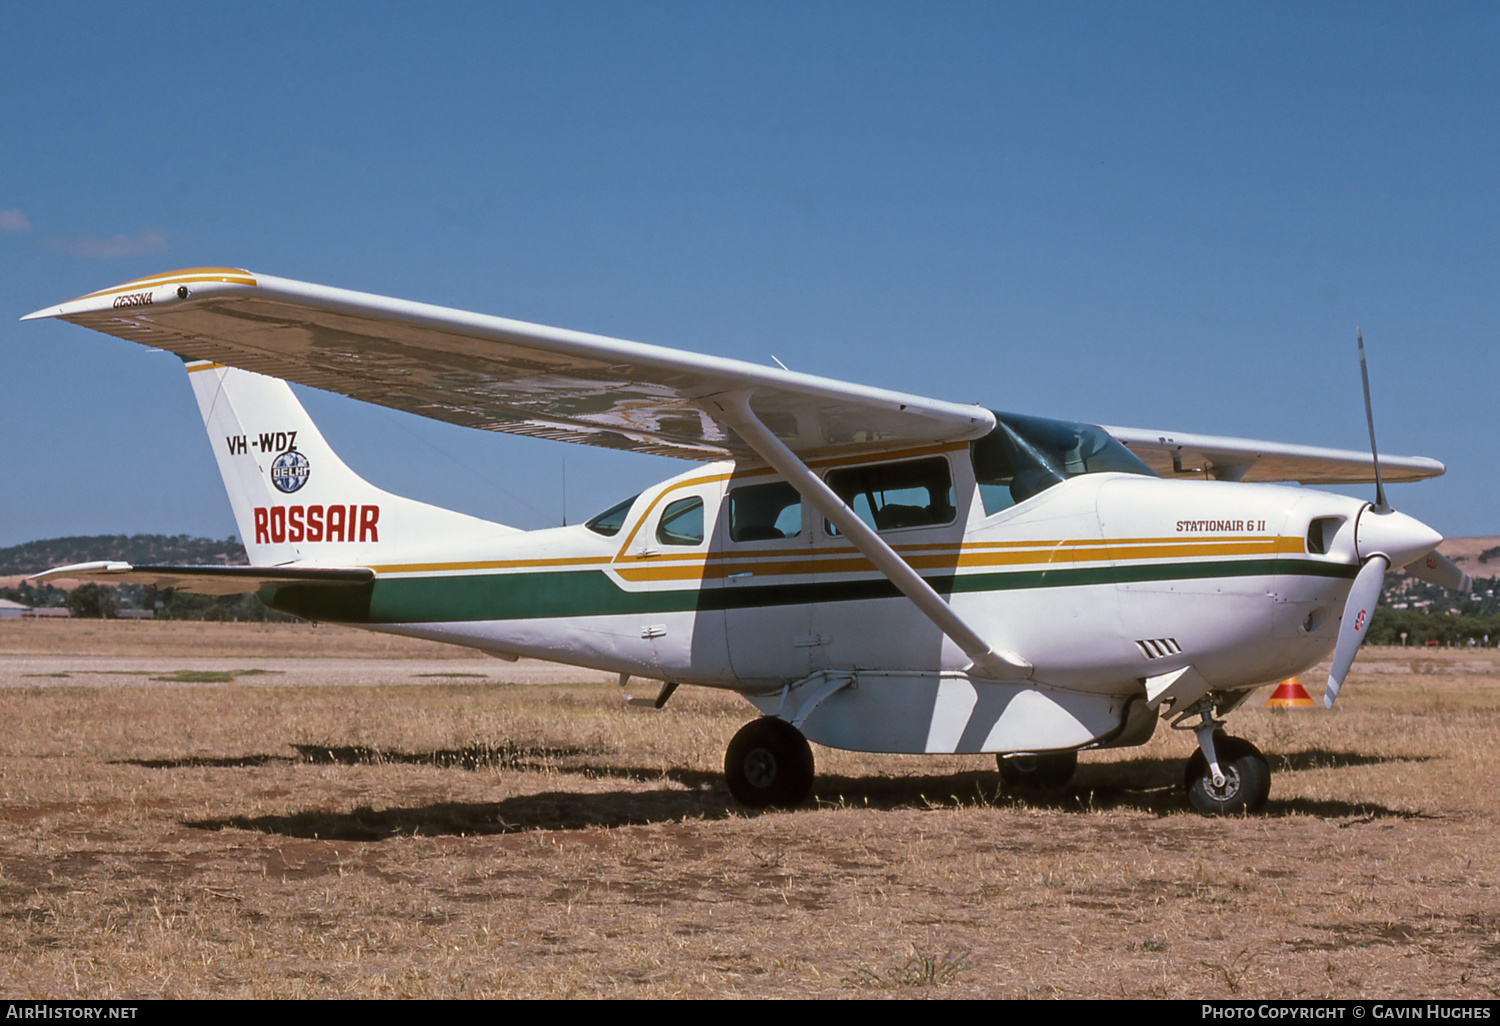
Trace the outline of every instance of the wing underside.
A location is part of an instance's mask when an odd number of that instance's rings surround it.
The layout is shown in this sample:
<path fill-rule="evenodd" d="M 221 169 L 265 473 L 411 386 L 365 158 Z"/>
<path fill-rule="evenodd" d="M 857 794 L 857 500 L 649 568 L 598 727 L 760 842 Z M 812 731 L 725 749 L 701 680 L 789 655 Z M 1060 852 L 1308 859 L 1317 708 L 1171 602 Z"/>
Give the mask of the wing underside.
<path fill-rule="evenodd" d="M 758 417 L 798 454 L 878 450 L 979 437 L 995 424 L 988 410 L 724 359 L 223 268 L 205 268 L 142 279 L 29 315 L 65 320 L 180 355 L 219 362 L 463 426 L 702 460 L 754 457 L 751 449 L 704 410 L 704 399 L 744 393 Z"/>
<path fill-rule="evenodd" d="M 1370 483 L 1375 480 L 1371 453 L 1246 439 L 1107 426 L 1106 430 L 1164 478 L 1183 477 L 1254 482 L 1296 482 L 1313 485 Z M 1408 482 L 1442 475 L 1446 469 L 1440 461 L 1422 457 L 1380 455 L 1381 475 L 1386 482 Z"/>

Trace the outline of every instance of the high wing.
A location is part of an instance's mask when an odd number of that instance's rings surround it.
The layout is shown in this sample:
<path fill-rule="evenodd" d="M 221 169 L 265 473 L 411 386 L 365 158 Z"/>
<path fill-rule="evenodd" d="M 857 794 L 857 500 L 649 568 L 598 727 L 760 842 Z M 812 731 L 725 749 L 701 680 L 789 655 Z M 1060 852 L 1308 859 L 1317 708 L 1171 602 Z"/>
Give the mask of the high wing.
<path fill-rule="evenodd" d="M 751 448 L 702 408 L 709 397 L 746 397 L 754 413 L 799 455 L 884 449 L 976 438 L 994 428 L 989 410 L 725 359 L 224 268 L 198 268 L 139 279 L 30 314 L 25 319 L 55 317 L 187 357 L 207 359 L 460 425 L 700 460 L 755 457 Z"/>
<path fill-rule="evenodd" d="M 88 580 L 114 585 L 138 584 L 210 595 L 229 595 L 257 591 L 263 588 L 310 584 L 355 586 L 373 581 L 375 574 L 370 568 L 309 568 L 241 566 L 137 565 L 116 561 L 97 561 L 55 568 L 29 577 L 29 582 L 44 583 L 56 580 Z"/>
<path fill-rule="evenodd" d="M 1109 426 L 1106 430 L 1163 477 L 1197 476 L 1209 479 L 1255 482 L 1295 481 L 1305 484 L 1364 484 L 1375 480 L 1371 453 L 1256 440 Z M 1409 482 L 1442 475 L 1446 468 L 1440 461 L 1422 457 L 1380 455 L 1381 475 L 1386 482 Z"/>
<path fill-rule="evenodd" d="M 192 358 L 215 361 L 464 426 L 700 460 L 760 457 L 722 413 L 744 399 L 755 416 L 800 459 L 980 438 L 995 426 L 994 414 L 979 408 L 732 360 L 225 268 L 196 268 L 142 278 L 29 314 L 24 320 L 53 317 Z M 1222 480 L 1360 483 L 1374 480 L 1372 458 L 1363 452 L 1121 427 L 1104 428 L 1164 477 L 1195 475 Z M 1439 476 L 1446 469 L 1438 461 L 1417 457 L 1381 456 L 1382 474 L 1390 482 Z"/>

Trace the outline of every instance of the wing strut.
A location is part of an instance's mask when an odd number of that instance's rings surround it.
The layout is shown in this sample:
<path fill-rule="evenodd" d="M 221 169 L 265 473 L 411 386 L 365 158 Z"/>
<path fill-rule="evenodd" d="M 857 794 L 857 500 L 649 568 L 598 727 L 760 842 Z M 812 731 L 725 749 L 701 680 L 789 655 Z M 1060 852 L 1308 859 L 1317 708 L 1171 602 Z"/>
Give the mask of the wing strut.
<path fill-rule="evenodd" d="M 701 400 L 712 416 L 731 427 L 750 448 L 787 479 L 808 502 L 829 521 L 947 636 L 973 661 L 971 669 L 985 676 L 1003 679 L 1029 678 L 1035 666 L 1015 653 L 995 650 L 953 610 L 925 580 L 841 500 L 832 489 L 759 420 L 750 407 L 746 393 L 734 391 Z"/>

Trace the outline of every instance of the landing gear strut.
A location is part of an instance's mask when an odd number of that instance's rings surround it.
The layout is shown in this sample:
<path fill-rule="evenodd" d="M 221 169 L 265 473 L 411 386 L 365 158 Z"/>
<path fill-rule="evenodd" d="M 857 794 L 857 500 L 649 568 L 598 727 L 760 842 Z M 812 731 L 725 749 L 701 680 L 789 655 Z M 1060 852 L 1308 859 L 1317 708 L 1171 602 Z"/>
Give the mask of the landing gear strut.
<path fill-rule="evenodd" d="M 732 739 L 726 752 L 725 767 L 726 782 L 733 796 L 744 805 L 754 808 L 774 807 L 791 808 L 804 802 L 811 794 L 815 770 L 812 750 L 801 732 L 784 720 L 774 717 L 763 717 L 746 725 Z"/>
<path fill-rule="evenodd" d="M 1263 755 L 1251 742 L 1216 731 L 1213 736 L 1213 744 L 1223 782 L 1215 781 L 1208 759 L 1201 747 L 1188 761 L 1185 768 L 1184 784 L 1190 803 L 1199 812 L 1205 815 L 1223 815 L 1259 811 L 1267 801 L 1270 789 L 1270 768 Z"/>
<path fill-rule="evenodd" d="M 1076 769 L 1078 760 L 1076 751 L 1068 751 L 1028 755 L 997 755 L 997 762 L 1002 781 L 1009 787 L 1044 790 L 1061 788 L 1071 780 Z"/>
<path fill-rule="evenodd" d="M 1242 702 L 1249 692 L 1242 692 L 1227 696 L 1221 693 L 1208 693 L 1175 716 L 1172 723 L 1174 730 L 1193 730 L 1200 746 L 1185 765 L 1184 784 L 1190 804 L 1203 815 L 1226 815 L 1259 811 L 1267 801 L 1270 789 L 1270 768 L 1264 756 L 1250 741 L 1224 734 L 1220 717 Z M 1198 723 L 1189 722 L 1196 716 Z"/>

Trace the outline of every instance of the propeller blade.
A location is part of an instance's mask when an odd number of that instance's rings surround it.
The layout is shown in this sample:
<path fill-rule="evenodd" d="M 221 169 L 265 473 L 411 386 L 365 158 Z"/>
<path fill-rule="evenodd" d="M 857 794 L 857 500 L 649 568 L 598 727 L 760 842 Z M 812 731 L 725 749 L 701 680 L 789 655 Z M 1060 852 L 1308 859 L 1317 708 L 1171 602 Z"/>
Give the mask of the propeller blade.
<path fill-rule="evenodd" d="M 1370 438 L 1376 486 L 1376 494 L 1375 511 L 1384 512 L 1390 509 L 1384 493 L 1375 436 L 1369 381 L 1361 330 L 1357 328 L 1357 342 L 1365 407 Z"/>
<path fill-rule="evenodd" d="M 1382 554 L 1370 558 L 1360 569 L 1351 588 L 1343 613 L 1334 655 L 1324 697 L 1325 708 L 1331 709 L 1367 633 L 1372 615 L 1380 596 L 1385 572 L 1391 564 Z"/>
<path fill-rule="evenodd" d="M 1447 558 L 1434 550 L 1425 556 L 1403 567 L 1405 572 L 1416 578 L 1449 590 L 1467 594 L 1472 592 L 1472 582 L 1469 576 Z"/>

